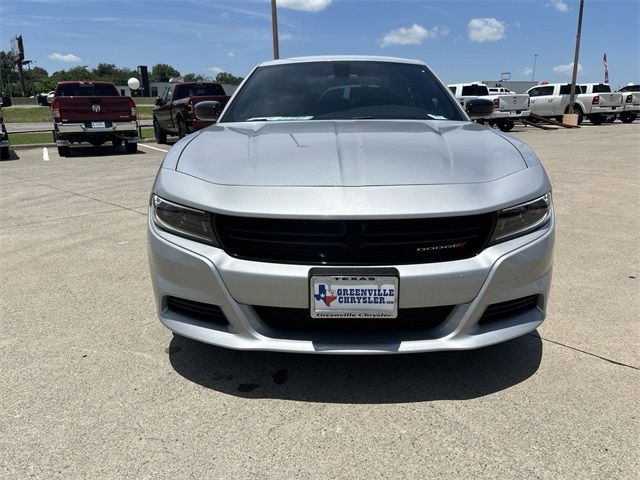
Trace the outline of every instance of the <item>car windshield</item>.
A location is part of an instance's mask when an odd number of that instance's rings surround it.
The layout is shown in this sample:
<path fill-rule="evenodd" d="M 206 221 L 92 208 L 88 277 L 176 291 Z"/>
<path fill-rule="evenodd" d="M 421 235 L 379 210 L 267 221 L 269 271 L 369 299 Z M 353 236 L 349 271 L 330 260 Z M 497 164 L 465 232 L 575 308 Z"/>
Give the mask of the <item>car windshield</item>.
<path fill-rule="evenodd" d="M 57 96 L 120 96 L 114 85 L 110 84 L 95 83 L 78 83 L 76 84 L 63 84 L 58 87 Z"/>
<path fill-rule="evenodd" d="M 307 120 L 383 119 L 464 120 L 463 115 L 446 91 L 425 65 L 371 61 L 325 61 L 264 66 L 255 71 L 238 93 L 220 122 Z"/>
<path fill-rule="evenodd" d="M 179 99 L 197 96 L 224 96 L 225 92 L 220 84 L 185 84 L 176 86 L 175 99 Z"/>

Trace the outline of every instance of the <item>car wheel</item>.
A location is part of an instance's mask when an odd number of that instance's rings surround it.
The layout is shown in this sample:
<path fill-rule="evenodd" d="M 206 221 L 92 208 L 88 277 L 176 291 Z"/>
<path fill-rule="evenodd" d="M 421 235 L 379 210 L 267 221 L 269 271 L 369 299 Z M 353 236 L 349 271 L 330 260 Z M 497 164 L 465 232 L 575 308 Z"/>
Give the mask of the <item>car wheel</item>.
<path fill-rule="evenodd" d="M 156 142 L 156 143 L 161 144 L 166 144 L 167 140 L 167 136 L 166 132 L 163 131 L 158 122 L 154 117 L 153 125 Z"/>
<path fill-rule="evenodd" d="M 502 120 L 497 122 L 498 127 L 501 131 L 506 132 L 508 132 L 512 130 L 515 125 L 515 123 L 511 120 Z"/>
<path fill-rule="evenodd" d="M 10 154 L 9 147 L 3 147 L 1 148 L 0 149 L 0 160 L 6 160 L 10 158 Z"/>
<path fill-rule="evenodd" d="M 187 134 L 188 136 L 189 132 L 185 123 L 183 120 L 179 120 L 178 123 L 178 134 L 179 138 L 184 138 Z"/>
<path fill-rule="evenodd" d="M 590 121 L 593 125 L 600 125 L 603 123 L 603 119 L 602 115 L 598 114 L 593 114 L 588 117 Z"/>
<path fill-rule="evenodd" d="M 59 146 L 57 149 L 60 157 L 67 157 L 71 155 L 71 151 L 69 146 Z"/>
<path fill-rule="evenodd" d="M 125 142 L 125 150 L 127 154 L 132 154 L 137 152 L 137 142 Z"/>
<path fill-rule="evenodd" d="M 632 123 L 636 118 L 636 115 L 632 113 L 628 112 L 623 112 L 620 116 L 621 121 L 626 124 Z"/>

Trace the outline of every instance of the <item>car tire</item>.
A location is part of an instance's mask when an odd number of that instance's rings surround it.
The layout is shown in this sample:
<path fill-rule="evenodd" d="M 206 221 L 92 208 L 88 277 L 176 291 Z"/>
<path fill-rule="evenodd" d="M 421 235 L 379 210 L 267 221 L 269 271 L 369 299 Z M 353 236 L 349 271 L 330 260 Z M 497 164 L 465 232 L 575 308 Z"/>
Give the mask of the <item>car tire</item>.
<path fill-rule="evenodd" d="M 128 154 L 132 154 L 137 152 L 137 142 L 125 142 L 124 147 L 125 145 L 125 152 Z"/>
<path fill-rule="evenodd" d="M 157 120 L 157 119 L 154 118 L 153 123 L 154 133 L 156 141 L 156 143 L 161 144 L 166 144 L 167 142 L 167 135 L 165 131 L 161 128 Z"/>
<path fill-rule="evenodd" d="M 514 128 L 515 124 L 512 120 L 501 120 L 497 122 L 497 124 L 499 129 L 504 132 L 508 132 L 512 130 Z"/>
<path fill-rule="evenodd" d="M 629 112 L 624 112 L 620 115 L 620 119 L 623 123 L 628 124 L 632 123 L 636 118 L 636 114 Z"/>
<path fill-rule="evenodd" d="M 603 116 L 600 114 L 593 114 L 588 116 L 590 122 L 594 125 L 601 125 L 603 122 Z"/>
<path fill-rule="evenodd" d="M 189 132 L 184 120 L 180 119 L 178 122 L 178 134 L 179 138 L 184 138 L 187 134 L 188 136 Z"/>
<path fill-rule="evenodd" d="M 71 155 L 71 150 L 69 146 L 59 146 L 58 148 L 57 146 L 58 154 L 61 157 L 67 157 Z"/>
<path fill-rule="evenodd" d="M 122 146 L 123 142 L 123 140 L 119 139 L 112 141 L 112 146 L 114 150 L 116 150 Z"/>
<path fill-rule="evenodd" d="M 6 160 L 10 159 L 10 152 L 9 147 L 3 147 L 1 148 L 0 149 L 0 160 Z"/>

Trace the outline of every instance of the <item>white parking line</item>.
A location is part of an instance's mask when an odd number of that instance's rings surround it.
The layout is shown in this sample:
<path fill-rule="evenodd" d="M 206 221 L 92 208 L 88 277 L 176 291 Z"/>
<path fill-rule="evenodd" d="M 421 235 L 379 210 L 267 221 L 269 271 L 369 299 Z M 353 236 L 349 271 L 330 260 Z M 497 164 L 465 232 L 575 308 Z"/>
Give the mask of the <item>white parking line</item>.
<path fill-rule="evenodd" d="M 43 161 L 49 161 L 50 159 L 48 151 L 49 150 L 45 147 L 43 147 L 42 155 L 43 159 Z"/>
<path fill-rule="evenodd" d="M 139 147 L 147 148 L 152 149 L 158 151 L 165 152 L 165 153 L 169 151 L 167 150 L 156 147 L 144 144 L 139 143 L 138 146 Z"/>

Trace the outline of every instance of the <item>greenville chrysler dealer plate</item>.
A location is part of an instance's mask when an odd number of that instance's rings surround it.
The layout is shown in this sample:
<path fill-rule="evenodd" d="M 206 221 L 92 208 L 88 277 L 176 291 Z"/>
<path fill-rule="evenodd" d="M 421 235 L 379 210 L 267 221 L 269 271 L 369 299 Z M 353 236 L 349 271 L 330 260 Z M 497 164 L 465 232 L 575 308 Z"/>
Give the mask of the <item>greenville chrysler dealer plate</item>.
<path fill-rule="evenodd" d="M 91 122 L 92 128 L 106 128 L 106 126 L 105 122 Z"/>
<path fill-rule="evenodd" d="M 346 318 L 397 318 L 398 277 L 369 275 L 338 275 L 310 276 L 310 317 L 315 318 L 339 317 Z"/>

